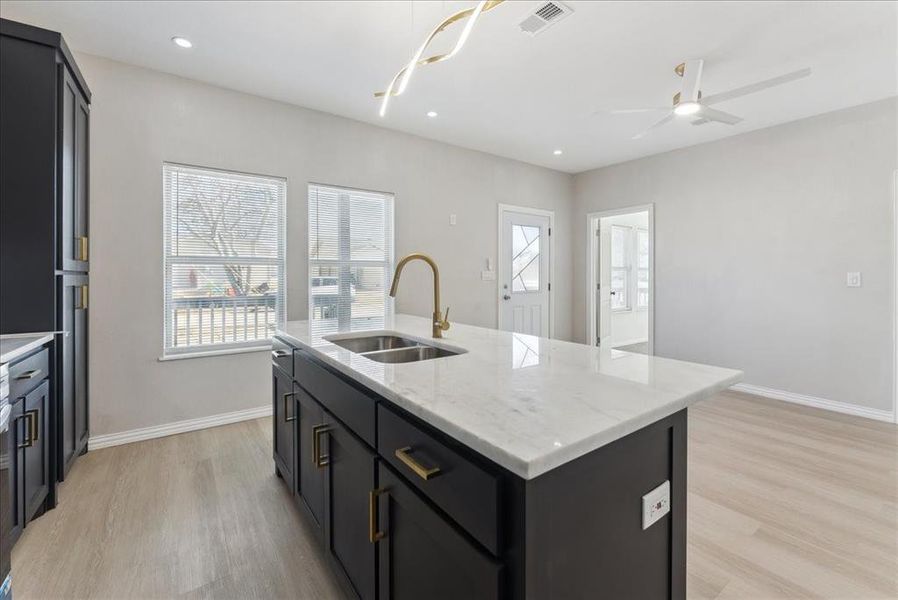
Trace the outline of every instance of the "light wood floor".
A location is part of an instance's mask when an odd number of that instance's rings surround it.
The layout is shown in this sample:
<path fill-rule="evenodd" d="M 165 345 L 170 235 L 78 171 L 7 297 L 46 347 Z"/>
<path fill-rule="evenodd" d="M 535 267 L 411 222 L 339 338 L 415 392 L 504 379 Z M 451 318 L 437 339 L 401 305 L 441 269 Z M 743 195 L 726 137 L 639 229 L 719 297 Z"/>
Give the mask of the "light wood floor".
<path fill-rule="evenodd" d="M 283 487 L 273 474 L 270 421 L 265 419 L 92 452 L 78 460 L 62 490 L 60 507 L 30 525 L 12 553 L 15 600 L 66 598 L 271 598 L 324 599 L 340 597 L 335 583 Z M 688 592 L 694 599 L 854 598 L 898 598 L 898 427 L 727 392 L 690 410 Z"/>

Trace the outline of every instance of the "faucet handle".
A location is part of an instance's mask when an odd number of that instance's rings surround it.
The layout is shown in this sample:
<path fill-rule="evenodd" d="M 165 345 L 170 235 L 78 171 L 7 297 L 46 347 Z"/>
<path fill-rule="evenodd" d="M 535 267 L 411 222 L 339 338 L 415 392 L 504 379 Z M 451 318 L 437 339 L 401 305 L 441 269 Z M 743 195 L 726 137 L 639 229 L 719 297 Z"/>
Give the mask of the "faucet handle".
<path fill-rule="evenodd" d="M 447 307 L 444 315 L 439 324 L 441 330 L 445 331 L 450 328 L 450 323 L 448 319 L 449 307 Z"/>

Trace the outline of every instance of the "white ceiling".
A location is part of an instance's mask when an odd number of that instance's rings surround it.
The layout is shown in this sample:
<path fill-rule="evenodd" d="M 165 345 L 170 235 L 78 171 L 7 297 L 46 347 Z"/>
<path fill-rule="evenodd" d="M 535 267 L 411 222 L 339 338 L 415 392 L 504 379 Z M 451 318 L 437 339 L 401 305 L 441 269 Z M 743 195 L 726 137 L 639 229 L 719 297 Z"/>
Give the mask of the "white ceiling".
<path fill-rule="evenodd" d="M 0 16 L 60 31 L 74 50 L 98 55 L 451 143 L 573 173 L 898 95 L 898 2 L 568 2 L 576 13 L 534 38 L 520 33 L 516 24 L 540 2 L 508 1 L 482 16 L 467 45 L 453 60 L 418 69 L 405 94 L 393 100 L 386 118 L 380 118 L 373 92 L 383 89 L 423 37 L 443 16 L 475 2 L 79 2 L 3 1 Z M 706 95 L 808 66 L 815 70 L 810 78 L 716 106 L 746 119 L 737 126 L 710 124 L 698 127 L 679 121 L 637 141 L 630 138 L 659 118 L 659 114 L 593 115 L 597 109 L 666 105 L 680 84 L 673 66 L 690 57 L 705 59 L 703 90 Z M 189 51 L 179 49 L 169 41 L 175 35 L 187 37 L 196 45 Z M 424 116 L 429 109 L 440 112 L 435 120 Z"/>

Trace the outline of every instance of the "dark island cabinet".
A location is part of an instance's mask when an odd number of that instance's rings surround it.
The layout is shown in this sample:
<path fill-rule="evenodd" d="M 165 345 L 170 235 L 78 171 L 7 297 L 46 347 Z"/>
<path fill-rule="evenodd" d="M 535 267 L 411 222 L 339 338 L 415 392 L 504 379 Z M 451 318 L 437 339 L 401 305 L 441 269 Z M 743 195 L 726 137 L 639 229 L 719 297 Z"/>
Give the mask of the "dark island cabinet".
<path fill-rule="evenodd" d="M 25 396 L 24 401 L 23 423 L 26 427 L 22 437 L 24 486 L 23 495 L 26 522 L 32 519 L 41 507 L 48 493 L 50 484 L 49 455 L 49 447 L 47 441 L 49 437 L 49 380 L 44 380 L 42 384 Z"/>
<path fill-rule="evenodd" d="M 11 547 L 19 538 L 24 528 L 25 522 L 25 511 L 22 491 L 24 490 L 24 445 L 27 439 L 26 423 L 24 417 L 24 397 L 10 398 L 9 433 L 7 437 L 9 446 L 6 455 L 9 461 L 9 497 L 3 500 L 4 512 L 4 518 L 0 520 L 6 529 L 3 533 Z"/>
<path fill-rule="evenodd" d="M 86 450 L 89 430 L 87 364 L 87 338 L 89 295 L 87 274 L 67 274 L 60 277 L 61 319 L 62 329 L 65 333 L 60 336 L 58 344 L 60 359 L 59 363 L 60 369 L 58 399 L 60 428 L 57 460 L 63 476 L 68 473 L 75 459 Z"/>
<path fill-rule="evenodd" d="M 377 530 L 383 533 L 378 543 L 379 561 L 378 569 L 380 598 L 395 600 L 414 600 L 425 598 L 432 600 L 493 600 L 500 597 L 501 564 L 477 547 L 458 532 L 435 510 L 382 462 L 378 466 L 379 481 Z"/>
<path fill-rule="evenodd" d="M 293 379 L 278 368 L 274 366 L 272 375 L 273 407 L 273 448 L 277 475 L 283 478 L 289 490 L 294 492 L 294 447 L 295 435 L 294 426 L 295 416 L 293 396 Z"/>
<path fill-rule="evenodd" d="M 326 428 L 316 433 L 326 438 L 327 444 L 320 444 L 319 463 L 325 464 L 326 473 L 325 498 L 325 548 L 328 558 L 346 588 L 363 600 L 372 600 L 376 599 L 376 538 L 371 527 L 376 471 L 376 455 L 368 446 L 330 415 L 326 413 Z"/>
<path fill-rule="evenodd" d="M 274 460 L 298 507 L 321 541 L 324 555 L 348 597 L 364 600 L 488 600 L 537 598 L 654 599 L 685 600 L 686 413 L 684 409 L 532 479 L 521 478 L 340 372 L 305 348 L 292 347 L 281 338 L 273 344 Z M 642 526 L 643 495 L 668 481 L 672 512 L 646 528 Z"/>
<path fill-rule="evenodd" d="M 325 415 L 321 406 L 295 382 L 294 385 L 294 396 L 296 403 L 297 424 L 296 463 L 296 501 L 308 516 L 314 530 L 319 538 L 323 540 L 325 511 L 325 483 L 326 466 L 316 454 L 322 453 L 319 447 L 324 442 L 322 430 L 326 428 Z M 318 442 L 314 441 L 317 434 Z"/>

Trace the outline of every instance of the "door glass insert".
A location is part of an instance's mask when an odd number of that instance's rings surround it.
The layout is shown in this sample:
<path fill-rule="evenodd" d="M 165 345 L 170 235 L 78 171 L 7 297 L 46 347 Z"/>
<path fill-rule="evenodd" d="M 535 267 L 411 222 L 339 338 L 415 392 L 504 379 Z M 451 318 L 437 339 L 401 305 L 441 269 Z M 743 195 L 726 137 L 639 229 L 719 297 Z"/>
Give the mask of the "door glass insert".
<path fill-rule="evenodd" d="M 512 292 L 534 292 L 540 290 L 540 279 L 539 258 L 540 228 L 535 226 L 520 225 L 514 224 L 512 228 Z"/>

